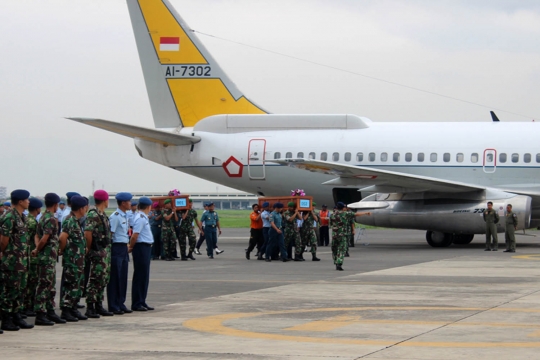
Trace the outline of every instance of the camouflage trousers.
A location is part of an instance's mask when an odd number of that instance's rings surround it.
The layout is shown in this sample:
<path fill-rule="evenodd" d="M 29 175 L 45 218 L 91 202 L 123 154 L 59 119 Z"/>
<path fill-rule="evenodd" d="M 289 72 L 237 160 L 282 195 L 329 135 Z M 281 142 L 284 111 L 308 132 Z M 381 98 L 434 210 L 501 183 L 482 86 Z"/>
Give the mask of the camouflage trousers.
<path fill-rule="evenodd" d="M 11 313 L 19 312 L 23 309 L 24 291 L 23 284 L 24 286 L 26 274 L 20 271 L 9 271 L 2 268 L 2 272 L 0 274 L 0 309 L 2 312 Z"/>
<path fill-rule="evenodd" d="M 33 310 L 35 306 L 36 293 L 38 282 L 38 267 L 36 259 L 29 259 L 29 264 L 26 285 L 26 290 L 24 300 L 24 308 L 27 310 Z"/>
<path fill-rule="evenodd" d="M 91 251 L 88 255 L 86 259 L 89 264 L 90 271 L 89 272 L 88 284 L 86 290 L 86 304 L 95 303 L 101 303 L 104 297 L 104 293 L 110 278 L 110 265 L 111 261 L 110 246 L 98 252 L 96 251 Z"/>
<path fill-rule="evenodd" d="M 176 235 L 173 229 L 163 228 L 162 229 L 162 241 L 163 245 L 164 253 L 166 257 L 172 257 L 173 252 L 176 250 Z"/>
<path fill-rule="evenodd" d="M 294 246 L 295 248 L 295 255 L 301 255 L 303 251 L 303 249 L 300 235 L 297 231 L 291 230 L 285 230 L 284 243 L 285 247 L 288 251 L 293 248 L 291 247 Z M 293 254 L 289 254 L 290 257 Z"/>
<path fill-rule="evenodd" d="M 82 295 L 84 283 L 84 266 L 80 267 L 73 264 L 68 265 L 64 266 L 64 281 L 62 285 L 61 293 L 60 306 L 62 308 L 72 308 L 79 303 L 80 299 Z"/>
<path fill-rule="evenodd" d="M 302 251 L 305 247 L 306 246 L 310 246 L 310 251 L 312 254 L 316 254 L 317 248 L 317 238 L 315 233 L 314 228 L 310 227 L 306 229 L 301 231 L 300 233 L 302 240 Z"/>
<path fill-rule="evenodd" d="M 181 229 L 180 229 L 179 233 L 179 237 L 178 239 L 182 255 L 186 253 L 186 237 L 188 238 L 189 250 L 189 252 L 193 252 L 195 248 L 196 244 L 196 236 L 194 231 L 192 227 L 190 227 L 188 231 Z"/>
<path fill-rule="evenodd" d="M 332 248 L 332 256 L 335 265 L 342 265 L 344 260 L 345 253 L 348 249 L 348 245 L 349 235 L 342 235 L 340 236 L 333 236 L 332 239 L 331 250 Z"/>
<path fill-rule="evenodd" d="M 47 261 L 40 261 L 37 266 L 37 270 L 38 280 L 34 307 L 34 311 L 39 312 L 46 312 L 49 310 L 54 310 L 55 306 L 56 286 L 56 259 Z"/>

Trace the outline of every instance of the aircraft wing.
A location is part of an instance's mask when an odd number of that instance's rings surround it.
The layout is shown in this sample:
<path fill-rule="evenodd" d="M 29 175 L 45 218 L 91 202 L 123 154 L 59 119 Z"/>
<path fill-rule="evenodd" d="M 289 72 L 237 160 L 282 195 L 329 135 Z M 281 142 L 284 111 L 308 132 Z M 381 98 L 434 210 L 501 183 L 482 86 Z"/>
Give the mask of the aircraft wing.
<path fill-rule="evenodd" d="M 316 160 L 298 159 L 279 159 L 266 161 L 314 172 L 339 176 L 337 178 L 329 181 L 323 184 L 342 186 L 358 186 L 360 191 L 392 193 L 397 192 L 423 192 L 427 191 L 438 192 L 464 192 L 482 190 L 487 189 L 484 187 L 441 179 L 385 170 L 376 169 L 368 167 L 348 165 L 337 163 Z"/>
<path fill-rule="evenodd" d="M 68 118 L 68 119 L 81 123 L 105 130 L 131 138 L 137 138 L 152 142 L 158 143 L 163 145 L 170 146 L 190 145 L 195 144 L 201 141 L 200 137 L 183 135 L 152 129 L 125 124 L 100 119 L 86 118 Z"/>

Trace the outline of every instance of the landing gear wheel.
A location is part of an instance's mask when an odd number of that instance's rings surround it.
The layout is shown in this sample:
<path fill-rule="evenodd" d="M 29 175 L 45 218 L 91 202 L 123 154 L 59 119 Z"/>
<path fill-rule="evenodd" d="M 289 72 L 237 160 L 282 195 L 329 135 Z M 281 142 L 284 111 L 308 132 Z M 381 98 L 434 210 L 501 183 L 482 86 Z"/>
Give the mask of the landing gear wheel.
<path fill-rule="evenodd" d="M 447 247 L 451 245 L 452 243 L 453 238 L 452 234 L 445 233 L 434 231 L 427 231 L 426 235 L 426 239 L 429 245 L 433 247 Z"/>
<path fill-rule="evenodd" d="M 474 238 L 474 234 L 455 234 L 453 240 L 453 244 L 460 245 L 466 245 L 472 242 L 473 238 Z"/>

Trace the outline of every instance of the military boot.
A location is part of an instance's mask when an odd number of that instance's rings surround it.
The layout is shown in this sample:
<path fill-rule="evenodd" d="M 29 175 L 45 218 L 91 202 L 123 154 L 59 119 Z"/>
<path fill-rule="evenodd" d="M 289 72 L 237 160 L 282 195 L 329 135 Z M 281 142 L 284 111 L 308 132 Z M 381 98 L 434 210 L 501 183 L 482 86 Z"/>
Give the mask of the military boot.
<path fill-rule="evenodd" d="M 68 307 L 64 307 L 62 310 L 61 314 L 61 318 L 67 321 L 68 322 L 78 322 L 78 318 L 74 317 L 72 313 L 71 314 L 71 309 Z"/>
<path fill-rule="evenodd" d="M 257 260 L 265 260 L 262 253 L 260 252 L 258 255 Z"/>
<path fill-rule="evenodd" d="M 77 306 L 74 306 L 71 310 L 71 314 L 79 320 L 87 320 L 88 318 L 88 317 L 84 315 L 79 311 Z"/>
<path fill-rule="evenodd" d="M 35 325 L 40 326 L 53 326 L 55 323 L 47 318 L 47 314 L 44 312 L 37 312 L 35 323 Z"/>
<path fill-rule="evenodd" d="M 193 256 L 193 252 L 191 250 L 188 254 L 187 258 L 192 260 L 196 260 L 197 259 Z"/>
<path fill-rule="evenodd" d="M 12 317 L 13 319 L 13 323 L 17 326 L 18 326 L 22 329 L 30 329 L 34 328 L 34 325 L 30 324 L 29 324 L 25 321 L 20 313 L 14 313 Z"/>
<path fill-rule="evenodd" d="M 29 317 L 35 317 L 36 315 L 36 313 L 34 311 L 30 310 L 26 310 L 25 313 L 26 316 Z"/>
<path fill-rule="evenodd" d="M 336 270 L 341 271 L 343 271 L 344 270 L 341 265 L 336 265 Z"/>
<path fill-rule="evenodd" d="M 88 318 L 100 319 L 100 315 L 96 313 L 95 307 L 94 303 L 88 303 L 87 306 L 87 310 L 85 314 Z"/>
<path fill-rule="evenodd" d="M 20 330 L 20 327 L 13 323 L 12 317 L 11 313 L 6 312 L 2 312 L 2 316 L 1 319 L 2 319 L 0 328 L 3 330 L 8 331 L 16 331 Z"/>
<path fill-rule="evenodd" d="M 185 250 L 181 251 L 181 261 L 187 261 L 188 259 L 188 258 L 185 253 Z"/>
<path fill-rule="evenodd" d="M 100 303 L 96 303 L 95 306 L 96 313 L 102 316 L 113 316 L 115 315 L 111 312 L 110 312 L 103 308 L 102 304 Z"/>
<path fill-rule="evenodd" d="M 313 253 L 312 256 L 312 261 L 320 261 L 320 258 L 317 258 L 316 254 Z"/>
<path fill-rule="evenodd" d="M 48 310 L 47 313 L 47 318 L 57 324 L 65 324 L 67 321 L 61 318 L 55 313 L 54 309 L 52 310 Z"/>
<path fill-rule="evenodd" d="M 295 255 L 294 260 L 295 261 L 302 261 L 301 257 L 299 256 L 301 255 Z"/>

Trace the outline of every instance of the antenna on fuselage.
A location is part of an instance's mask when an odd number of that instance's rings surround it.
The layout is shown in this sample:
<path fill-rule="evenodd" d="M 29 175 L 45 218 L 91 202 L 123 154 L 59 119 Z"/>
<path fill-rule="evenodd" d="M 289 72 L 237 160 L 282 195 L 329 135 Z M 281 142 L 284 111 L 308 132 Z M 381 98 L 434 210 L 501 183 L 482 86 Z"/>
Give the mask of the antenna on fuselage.
<path fill-rule="evenodd" d="M 493 122 L 500 122 L 500 121 L 496 114 L 492 111 L 490 111 L 490 112 Z"/>

